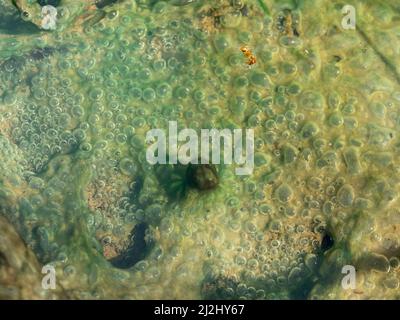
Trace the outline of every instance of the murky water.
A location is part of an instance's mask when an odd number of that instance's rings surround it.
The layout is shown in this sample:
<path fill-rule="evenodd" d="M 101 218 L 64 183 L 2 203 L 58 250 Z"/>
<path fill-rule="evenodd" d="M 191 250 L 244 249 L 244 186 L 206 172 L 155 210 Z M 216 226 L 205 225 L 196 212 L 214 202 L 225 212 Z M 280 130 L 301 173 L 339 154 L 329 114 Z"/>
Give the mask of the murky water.
<path fill-rule="evenodd" d="M 361 1 L 184 0 L 58 1 L 0 0 L 0 209 L 0 298 L 139 299 L 399 299 L 400 232 L 399 179 L 400 78 L 399 74 L 400 34 L 400 5 L 395 1 Z M 219 163 L 210 155 L 207 164 L 199 149 L 203 130 L 215 130 L 224 142 L 207 151 L 221 157 Z M 248 150 L 250 170 L 238 174 L 245 164 L 236 158 L 234 132 Z M 159 147 L 152 157 L 161 159 L 163 144 L 166 164 L 149 162 L 149 149 Z M 56 290 L 46 290 L 53 280 Z M 43 282 L 43 275 L 55 275 Z M 191 164 L 179 160 L 191 158 Z"/>

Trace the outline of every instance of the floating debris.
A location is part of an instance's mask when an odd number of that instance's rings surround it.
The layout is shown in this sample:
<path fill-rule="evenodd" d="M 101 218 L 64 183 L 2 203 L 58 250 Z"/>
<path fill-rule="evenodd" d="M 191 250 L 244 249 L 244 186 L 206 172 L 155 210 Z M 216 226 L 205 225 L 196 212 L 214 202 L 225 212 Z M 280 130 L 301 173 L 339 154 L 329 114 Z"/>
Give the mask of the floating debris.
<path fill-rule="evenodd" d="M 247 63 L 248 65 L 252 65 L 256 63 L 256 58 L 254 54 L 245 46 L 242 46 L 240 49 L 244 55 L 246 58 L 247 56 Z"/>

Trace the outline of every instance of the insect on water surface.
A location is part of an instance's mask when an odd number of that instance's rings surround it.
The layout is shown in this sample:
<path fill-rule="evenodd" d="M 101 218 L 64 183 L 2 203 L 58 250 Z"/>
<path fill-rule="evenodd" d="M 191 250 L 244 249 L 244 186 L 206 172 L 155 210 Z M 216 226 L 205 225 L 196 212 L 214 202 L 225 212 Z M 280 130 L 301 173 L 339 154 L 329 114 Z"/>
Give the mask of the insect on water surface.
<path fill-rule="evenodd" d="M 256 58 L 248 47 L 244 46 L 243 45 L 240 49 L 242 52 L 247 58 L 248 59 L 247 62 L 248 65 L 252 65 L 256 63 Z"/>

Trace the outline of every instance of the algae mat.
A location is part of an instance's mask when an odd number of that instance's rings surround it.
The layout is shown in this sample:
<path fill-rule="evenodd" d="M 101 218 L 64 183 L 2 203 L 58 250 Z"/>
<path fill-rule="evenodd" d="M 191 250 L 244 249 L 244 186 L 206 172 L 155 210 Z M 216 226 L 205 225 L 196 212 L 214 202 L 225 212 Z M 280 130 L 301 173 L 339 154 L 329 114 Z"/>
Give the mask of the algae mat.
<path fill-rule="evenodd" d="M 398 69 L 400 49 L 400 6 L 397 1 L 327 1 L 175 0 L 67 1 L 0 0 L 0 255 L 0 297 L 12 299 L 55 298 L 92 299 L 399 299 L 400 230 L 399 181 L 400 78 Z M 254 170 L 249 175 L 236 175 L 236 164 L 150 164 L 146 156 L 150 144 L 145 135 L 152 129 L 168 131 L 171 121 L 180 129 L 252 130 L 254 134 Z M 42 271 L 54 271 L 54 283 L 43 281 Z"/>

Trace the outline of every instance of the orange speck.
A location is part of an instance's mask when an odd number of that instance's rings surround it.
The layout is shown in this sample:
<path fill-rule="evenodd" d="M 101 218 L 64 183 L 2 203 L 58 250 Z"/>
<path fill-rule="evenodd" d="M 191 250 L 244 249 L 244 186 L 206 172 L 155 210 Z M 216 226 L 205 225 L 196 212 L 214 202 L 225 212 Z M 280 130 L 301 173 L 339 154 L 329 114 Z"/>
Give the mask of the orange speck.
<path fill-rule="evenodd" d="M 250 65 L 252 65 L 256 63 L 256 58 L 253 54 L 250 49 L 249 49 L 245 46 L 243 46 L 239 48 L 243 53 L 246 58 L 248 58 L 247 64 Z"/>
<path fill-rule="evenodd" d="M 251 56 L 250 58 L 249 56 L 248 65 L 252 65 L 256 63 L 256 59 L 255 56 Z"/>

